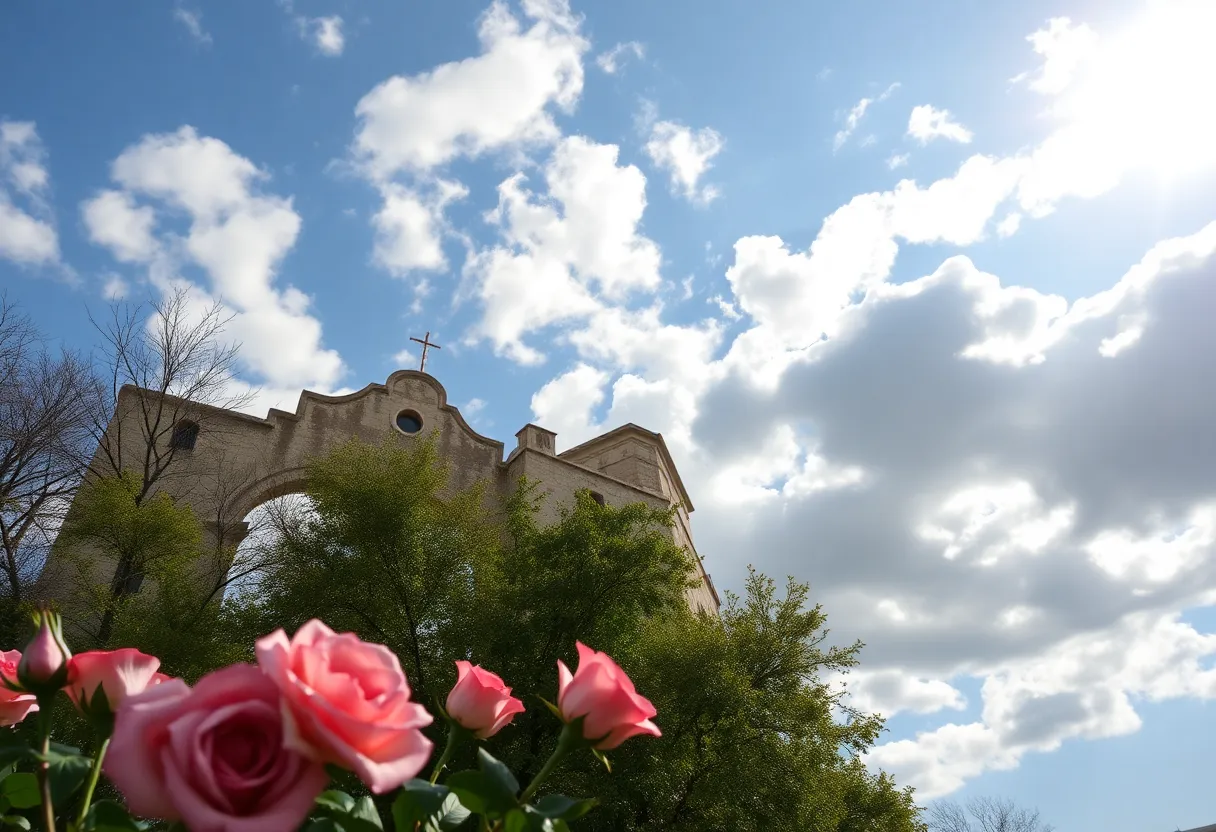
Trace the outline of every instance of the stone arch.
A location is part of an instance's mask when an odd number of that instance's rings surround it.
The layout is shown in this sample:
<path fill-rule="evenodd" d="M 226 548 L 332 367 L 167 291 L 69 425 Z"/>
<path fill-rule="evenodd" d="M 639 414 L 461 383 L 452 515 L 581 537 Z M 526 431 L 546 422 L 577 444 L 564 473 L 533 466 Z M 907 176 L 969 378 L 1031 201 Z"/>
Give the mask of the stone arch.
<path fill-rule="evenodd" d="M 308 470 L 306 466 L 298 466 L 268 474 L 237 492 L 232 499 L 232 516 L 244 518 L 260 506 L 274 499 L 291 494 L 305 492 L 307 484 L 307 474 Z"/>

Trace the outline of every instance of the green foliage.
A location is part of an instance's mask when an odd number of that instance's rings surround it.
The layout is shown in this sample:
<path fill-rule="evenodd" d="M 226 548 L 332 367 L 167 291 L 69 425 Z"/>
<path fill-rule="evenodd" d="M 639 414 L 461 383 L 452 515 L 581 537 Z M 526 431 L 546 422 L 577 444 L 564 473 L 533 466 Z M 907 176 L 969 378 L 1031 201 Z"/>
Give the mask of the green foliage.
<path fill-rule="evenodd" d="M 453 657 L 466 655 L 479 584 L 498 547 L 499 530 L 487 521 L 482 489 L 443 494 L 447 476 L 432 442 L 419 442 L 411 448 L 391 439 L 378 447 L 352 440 L 312 466 L 308 493 L 316 505 L 316 515 L 297 529 L 286 529 L 278 555 L 262 579 L 261 611 L 267 624 L 293 631 L 310 618 L 320 618 L 337 631 L 355 631 L 366 639 L 388 645 L 401 659 L 416 694 L 426 702 L 445 691 Z"/>
<path fill-rule="evenodd" d="M 215 554 L 202 551 L 202 528 L 188 505 L 180 505 L 162 491 L 141 497 L 141 479 L 133 474 L 91 479 L 77 496 L 59 542 L 79 579 L 68 623 L 76 626 L 69 636 L 77 650 L 129 645 L 161 658 L 163 672 L 193 681 L 205 672 L 230 663 L 251 658 L 251 640 L 242 626 L 244 611 L 239 604 L 223 605 L 208 589 L 202 564 Z M 128 562 L 133 573 L 143 576 L 141 591 L 117 597 L 110 576 L 117 562 Z M 98 625 L 110 610 L 110 633 L 103 639 Z"/>
<path fill-rule="evenodd" d="M 584 491 L 547 526 L 537 520 L 543 507 L 535 485 L 522 480 L 500 509 L 483 487 L 452 489 L 433 442 L 392 440 L 376 446 L 352 440 L 312 465 L 308 493 L 316 509 L 306 520 L 286 523 L 254 593 L 203 601 L 190 585 L 198 534 L 184 533 L 189 514 L 157 506 L 163 532 L 176 528 L 174 547 L 165 547 L 129 503 L 105 493 L 120 520 L 112 540 L 142 540 L 141 558 L 153 584 L 124 605 L 114 636 L 161 655 L 169 671 L 191 676 L 246 656 L 254 638 L 280 626 L 290 633 L 312 617 L 390 647 L 400 658 L 417 698 L 429 707 L 441 704 L 455 678 L 454 658 L 466 658 L 501 675 L 529 709 L 486 745 L 493 757 L 466 743 L 457 753 L 447 787 L 413 781 L 393 806 L 377 801 L 380 819 L 394 818 L 397 827 L 450 828 L 455 793 L 493 805 L 505 828 L 558 829 L 591 806 L 558 794 L 596 794 L 599 805 L 576 822 L 584 830 L 809 830 L 813 832 L 917 832 L 924 829 L 910 791 L 865 768 L 858 757 L 875 743 L 883 727 L 880 717 L 851 711 L 822 679 L 856 665 L 862 645 L 832 646 L 826 641 L 825 612 L 808 604 L 808 586 L 790 580 L 783 588 L 753 571 L 742 599 L 730 596 L 720 616 L 691 613 L 685 600 L 693 562 L 672 539 L 673 512 L 643 505 L 603 506 Z M 613 774 L 586 751 L 566 758 L 532 805 L 518 803 L 519 783 L 530 783 L 553 749 L 561 727 L 540 699 L 557 697 L 556 658 L 576 667 L 576 640 L 612 655 L 658 708 L 663 737 L 631 740 L 612 752 Z M 336 791 L 309 828 L 342 829 L 373 824 L 371 805 Z M 98 522 L 92 540 L 101 540 L 102 508 L 84 513 Z M 442 744 L 443 726 L 436 724 L 431 738 Z"/>
<path fill-rule="evenodd" d="M 130 472 L 117 476 L 92 478 L 82 487 L 74 502 L 62 535 L 64 542 L 74 546 L 84 544 L 95 549 L 97 553 L 115 559 L 123 555 L 135 558 L 137 570 L 185 550 L 197 553 L 201 540 L 201 530 L 189 506 L 179 506 L 164 492 L 141 498 L 142 483 L 139 477 Z"/>
<path fill-rule="evenodd" d="M 855 665 L 862 645 L 828 647 L 823 609 L 807 604 L 808 588 L 791 580 L 781 594 L 772 581 L 753 572 L 744 598 L 730 598 L 720 617 L 692 614 L 684 600 L 693 563 L 671 538 L 672 512 L 642 505 L 602 506 L 583 491 L 546 527 L 536 520 L 542 507 L 535 484 L 521 481 L 494 526 L 485 522 L 482 491 L 452 492 L 431 443 L 371 445 L 352 442 L 314 465 L 309 491 L 318 517 L 284 539 L 282 559 L 265 586 L 265 625 L 293 629 L 313 616 L 394 648 L 425 702 L 441 698 L 455 678 L 451 659 L 464 656 L 498 673 L 524 697 L 529 710 L 489 743 L 495 757 L 527 781 L 541 768 L 561 728 L 537 697 L 556 697 L 556 657 L 576 667 L 576 639 L 616 657 L 658 709 L 663 738 L 630 741 L 612 753 L 613 775 L 589 755 L 568 759 L 545 789 L 600 796 L 601 805 L 577 824 L 585 830 L 735 829 L 912 832 L 921 828 L 910 792 L 868 772 L 856 758 L 878 738 L 883 724 L 877 716 L 851 713 L 820 678 Z M 469 779 L 487 780 L 469 747 L 452 764 Z M 455 791 L 472 785 L 453 781 Z"/>

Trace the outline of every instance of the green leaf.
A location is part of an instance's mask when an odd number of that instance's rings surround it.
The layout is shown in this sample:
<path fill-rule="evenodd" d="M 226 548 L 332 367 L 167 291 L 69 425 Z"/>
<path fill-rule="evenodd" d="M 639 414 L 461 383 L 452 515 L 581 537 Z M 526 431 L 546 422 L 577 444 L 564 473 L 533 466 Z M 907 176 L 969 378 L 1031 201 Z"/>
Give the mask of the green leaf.
<path fill-rule="evenodd" d="M 504 795 L 509 795 L 513 804 L 520 789 L 519 783 L 508 767 L 490 754 L 483 747 L 478 750 L 478 766 Z"/>
<path fill-rule="evenodd" d="M 99 800 L 92 803 L 79 832 L 138 832 L 148 828 L 149 824 L 131 817 L 123 805 L 109 800 Z"/>
<path fill-rule="evenodd" d="M 383 826 L 379 814 L 370 796 L 362 796 L 355 804 L 349 814 L 351 818 L 369 824 L 378 830 L 383 830 Z"/>
<path fill-rule="evenodd" d="M 606 755 L 601 751 L 593 747 L 591 750 L 593 754 L 604 766 L 610 774 L 612 770 L 610 762 Z"/>
<path fill-rule="evenodd" d="M 340 814 L 348 814 L 356 804 L 354 798 L 348 794 L 339 790 L 327 790 L 317 797 L 316 804 L 324 810 Z"/>
<path fill-rule="evenodd" d="M 327 790 L 317 797 L 315 803 L 320 819 L 332 820 L 342 832 L 383 832 L 383 827 L 374 804 L 370 797 L 363 797 L 357 800 L 350 795 L 339 790 Z"/>
<path fill-rule="evenodd" d="M 392 808 L 395 829 L 399 832 L 413 832 L 416 824 L 420 824 L 424 832 L 453 829 L 460 825 L 470 814 L 469 809 L 462 805 L 457 795 L 444 785 L 433 785 L 426 781 L 415 778 L 404 784 Z"/>
<path fill-rule="evenodd" d="M 0 818 L 0 822 L 5 826 L 26 830 L 31 830 L 31 822 L 26 818 L 19 815 L 11 815 Z"/>
<path fill-rule="evenodd" d="M 74 748 L 53 743 L 45 758 L 48 763 L 52 801 L 55 806 L 60 806 L 66 800 L 82 785 L 90 772 L 92 761 Z"/>
<path fill-rule="evenodd" d="M 550 794 L 540 799 L 531 809 L 546 818 L 568 821 L 575 820 L 585 815 L 599 802 L 595 799 L 576 799 L 558 794 Z"/>
<path fill-rule="evenodd" d="M 558 706 L 552 703 L 543 697 L 537 695 L 537 697 L 546 707 L 551 713 L 559 719 L 562 719 L 562 715 Z"/>
<path fill-rule="evenodd" d="M 11 806 L 18 809 L 24 809 L 36 806 L 41 803 L 41 796 L 37 778 L 34 774 L 26 772 L 20 772 L 7 777 L 0 785 L 0 791 Z"/>
<path fill-rule="evenodd" d="M 519 809 L 514 809 L 506 814 L 504 825 L 505 827 L 505 832 L 528 832 L 530 825 L 528 815 L 523 811 Z"/>
<path fill-rule="evenodd" d="M 489 804 L 487 800 L 489 792 L 483 772 L 470 770 L 455 773 L 448 777 L 446 784 L 451 791 L 456 794 L 462 804 L 473 813 L 487 815 L 489 811 Z M 407 832 L 399 827 L 397 832 Z"/>

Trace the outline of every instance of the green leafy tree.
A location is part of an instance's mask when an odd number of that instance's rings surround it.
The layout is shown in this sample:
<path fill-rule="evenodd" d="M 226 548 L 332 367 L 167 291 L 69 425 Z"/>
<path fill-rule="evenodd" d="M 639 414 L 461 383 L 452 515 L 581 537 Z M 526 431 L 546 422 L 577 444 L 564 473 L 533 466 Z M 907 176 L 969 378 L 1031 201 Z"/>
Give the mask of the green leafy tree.
<path fill-rule="evenodd" d="M 500 531 L 486 516 L 483 488 L 454 493 L 445 492 L 447 474 L 431 441 L 409 447 L 391 440 L 377 446 L 355 441 L 342 445 L 312 467 L 308 492 L 316 511 L 297 528 L 283 528 L 278 552 L 259 584 L 261 619 L 267 628 L 282 626 L 292 632 L 310 618 L 320 618 L 335 629 L 356 632 L 369 640 L 385 644 L 399 656 L 416 693 L 426 701 L 446 691 L 451 659 L 467 654 L 476 605 L 492 594 L 480 585 L 482 577 L 491 580 Z"/>
<path fill-rule="evenodd" d="M 89 479 L 79 493 L 58 541 L 65 558 L 71 563 L 74 585 L 68 636 L 78 650 L 124 646 L 135 647 L 160 658 L 164 672 L 191 680 L 217 667 L 250 657 L 250 642 L 246 628 L 247 606 L 238 600 L 223 604 L 211 591 L 204 565 L 201 527 L 192 510 L 161 491 L 140 498 L 141 478 L 130 475 Z M 109 575 L 114 562 L 128 562 L 143 577 L 139 590 L 114 601 Z M 108 610 L 109 631 L 103 639 L 102 628 Z"/>

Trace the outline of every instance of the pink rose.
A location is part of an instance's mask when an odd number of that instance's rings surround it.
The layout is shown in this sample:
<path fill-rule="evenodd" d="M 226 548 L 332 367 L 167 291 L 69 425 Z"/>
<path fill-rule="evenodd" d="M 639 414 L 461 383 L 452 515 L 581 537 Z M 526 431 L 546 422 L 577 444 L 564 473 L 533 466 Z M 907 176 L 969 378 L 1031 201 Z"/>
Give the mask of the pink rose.
<path fill-rule="evenodd" d="M 59 628 L 59 619 L 53 613 L 43 610 L 38 617 L 38 629 L 23 653 L 18 668 L 18 676 L 24 686 L 31 687 L 52 682 L 71 656 L 70 652 L 63 643 Z M 58 677 L 61 684 L 62 677 Z"/>
<path fill-rule="evenodd" d="M 434 721 L 422 706 L 410 700 L 411 690 L 396 656 L 384 646 L 365 643 L 352 633 L 337 634 L 315 618 L 301 627 L 290 641 L 281 629 L 256 641 L 257 662 L 284 695 L 286 742 L 288 746 L 318 761 L 334 763 L 353 770 L 375 794 L 387 792 L 415 776 L 424 767 L 434 746 L 419 730 Z"/>
<path fill-rule="evenodd" d="M 237 664 L 205 675 L 192 690 L 182 681 L 174 678 L 127 698 L 117 714 L 115 729 L 102 769 L 125 797 L 132 814 L 181 822 L 196 832 L 261 832 L 297 829 L 329 781 L 323 766 L 285 748 L 281 698 L 275 685 L 253 665 Z"/>
<path fill-rule="evenodd" d="M 573 675 L 562 661 L 558 660 L 559 686 L 558 708 L 567 723 L 585 715 L 582 734 L 600 750 L 612 750 L 630 737 L 641 734 L 661 736 L 659 728 L 649 720 L 658 713 L 651 702 L 637 693 L 631 679 L 609 656 L 576 642 L 580 664 Z"/>
<path fill-rule="evenodd" d="M 449 714 L 456 723 L 473 732 L 478 739 L 486 739 L 494 735 L 514 719 L 515 715 L 525 710 L 522 701 L 511 696 L 511 688 L 506 686 L 500 676 L 467 662 L 459 659 L 456 663 L 459 679 L 447 698 L 446 706 Z"/>
<path fill-rule="evenodd" d="M 33 694 L 14 691 L 5 684 L 0 684 L 0 726 L 10 726 L 19 723 L 29 714 L 38 710 L 36 698 Z M 22 657 L 21 652 L 16 650 L 0 652 L 0 674 L 5 679 L 13 682 L 17 681 L 17 669 Z"/>
<path fill-rule="evenodd" d="M 116 713 L 123 701 L 130 696 L 141 692 L 156 682 L 160 660 L 132 648 L 125 648 L 112 651 L 90 651 L 76 655 L 69 660 L 66 693 L 78 709 L 86 710 L 100 689 L 104 690 L 110 711 Z"/>

